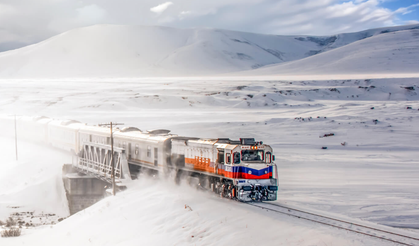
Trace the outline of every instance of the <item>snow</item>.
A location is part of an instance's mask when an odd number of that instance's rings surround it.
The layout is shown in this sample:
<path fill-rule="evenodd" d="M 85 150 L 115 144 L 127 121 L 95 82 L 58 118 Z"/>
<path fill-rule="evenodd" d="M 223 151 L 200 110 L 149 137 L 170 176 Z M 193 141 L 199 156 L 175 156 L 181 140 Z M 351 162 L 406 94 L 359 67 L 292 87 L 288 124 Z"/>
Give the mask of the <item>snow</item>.
<path fill-rule="evenodd" d="M 20 213 L 33 212 L 36 216 L 43 213 L 55 214 L 59 217 L 67 217 L 69 212 L 62 180 L 61 175 L 62 164 L 71 162 L 71 157 L 69 154 L 47 149 L 47 147 L 21 141 L 18 142 L 19 150 L 19 161 L 15 161 L 15 147 L 14 138 L 0 138 L 0 146 L 2 150 L 2 161 L 0 165 L 2 172 L 0 172 L 0 220 L 4 221 L 13 213 Z M 8 128 L 2 124 L 2 125 L 3 130 Z M 32 223 L 39 223 L 33 219 Z"/>
<path fill-rule="evenodd" d="M 361 32 L 321 37 L 309 36 L 286 36 L 257 34 L 207 28 L 183 29 L 155 26 L 133 26 L 99 25 L 71 30 L 36 44 L 19 49 L 0 53 L 0 78 L 60 78 L 124 78 L 181 76 L 185 77 L 198 76 L 213 76 L 250 70 L 250 74 L 260 75 L 281 74 L 305 74 L 309 73 L 321 74 L 326 71 L 336 74 L 355 71 L 381 73 L 400 73 L 404 72 L 417 73 L 417 47 L 417 33 L 419 25 L 411 25 L 368 30 Z M 265 69 L 256 69 L 268 65 L 284 63 L 284 68 L 269 67 Z M 343 55 L 352 55 L 342 60 Z M 302 64 L 293 62 L 301 60 Z M 313 58 L 308 60 L 303 60 L 307 57 Z M 339 63 L 331 67 L 335 62 Z"/>
<path fill-rule="evenodd" d="M 296 74 L 301 75 L 346 74 L 355 74 L 359 76 L 361 74 L 416 74 L 417 77 L 419 73 L 419 29 L 413 29 L 386 33 L 357 41 L 347 45 L 317 55 L 294 61 L 277 65 L 273 65 L 240 74 L 241 75 L 283 75 L 292 75 Z"/>
<path fill-rule="evenodd" d="M 119 194 L 115 197 L 109 197 L 87 209 L 65 220 L 53 228 L 46 228 L 37 232 L 14 239 L 5 239 L 8 245 L 20 245 L 43 240 L 44 245 L 136 245 L 140 244 L 155 245 L 188 245 L 193 244 L 204 245 L 227 244 L 256 244 L 263 243 L 267 245 L 318 245 L 325 244 L 362 245 L 373 240 L 360 237 L 353 239 L 344 232 L 330 228 L 319 228 L 314 224 L 308 224 L 303 221 L 295 221 L 287 216 L 282 216 L 235 202 L 221 199 L 195 190 L 189 187 L 177 187 L 170 183 L 160 182 L 143 178 L 127 191 Z"/>
<path fill-rule="evenodd" d="M 325 37 L 264 35 L 211 29 L 179 29 L 159 27 L 102 25 L 73 30 L 32 46 L 0 54 L 0 112 L 2 161 L 0 165 L 0 220 L 4 220 L 12 213 L 34 212 L 36 216 L 54 214 L 43 226 L 25 229 L 19 238 L 0 238 L 8 245 L 136 245 L 140 244 L 159 245 L 254 245 L 386 245 L 385 242 L 262 210 L 197 191 L 186 185 L 177 186 L 168 180 L 154 179 L 142 176 L 125 191 L 114 197 L 108 197 L 89 208 L 55 225 L 56 219 L 69 216 L 61 176 L 63 164 L 72 162 L 70 154 L 33 142 L 24 142 L 19 134 L 19 161 L 15 161 L 12 115 L 25 116 L 43 115 L 58 119 L 71 119 L 91 124 L 113 121 L 144 129 L 169 129 L 177 135 L 209 138 L 228 138 L 253 137 L 274 147 L 280 180 L 279 197 L 276 203 L 373 225 L 419 229 L 419 184 L 418 139 L 419 135 L 418 54 L 418 25 L 376 29 L 355 33 Z"/>
<path fill-rule="evenodd" d="M 417 159 L 418 145 L 419 96 L 417 78 L 409 78 L 299 81 L 232 78 L 216 79 L 212 78 L 190 79 L 175 78 L 143 79 L 72 80 L 1 80 L 0 102 L 2 118 L 12 115 L 42 115 L 62 119 L 72 119 L 92 124 L 110 121 L 117 121 L 144 129 L 171 129 L 173 133 L 186 136 L 239 138 L 250 136 L 273 146 L 277 161 L 280 180 L 279 198 L 276 203 L 378 224 L 417 229 L 419 199 L 417 195 L 419 168 Z M 203 193 L 186 186 L 177 187 L 168 180 L 151 180 L 141 176 L 127 191 L 106 199 L 55 226 L 24 230 L 24 235 L 15 239 L 7 239 L 7 246 L 41 241 L 45 245 L 131 245 L 135 244 L 182 245 L 195 243 L 199 245 L 227 244 L 306 245 L 386 245 L 384 242 L 260 210 Z M 71 158 L 62 152 L 57 152 L 21 142 L 22 158 L 17 164 L 14 160 L 13 138 L 4 138 L 5 156 L 0 184 L 2 206 L 2 220 L 13 210 L 10 206 L 21 206 L 26 210 L 39 209 L 46 194 L 50 194 L 49 207 L 42 207 L 44 213 L 66 213 L 62 207 L 62 187 L 57 190 L 62 164 L 69 163 Z M 2 128 L 13 137 L 13 121 L 2 121 Z M 336 134 L 329 137 L 320 137 L 330 133 Z M 193 211 L 184 208 L 186 203 Z"/>

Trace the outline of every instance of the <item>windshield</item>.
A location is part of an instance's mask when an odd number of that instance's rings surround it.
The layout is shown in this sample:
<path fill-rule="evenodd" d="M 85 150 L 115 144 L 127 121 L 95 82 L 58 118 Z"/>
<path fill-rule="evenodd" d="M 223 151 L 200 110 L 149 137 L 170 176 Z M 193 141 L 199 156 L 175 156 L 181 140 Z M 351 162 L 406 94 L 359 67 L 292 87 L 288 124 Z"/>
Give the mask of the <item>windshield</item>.
<path fill-rule="evenodd" d="M 263 154 L 264 156 L 263 150 L 242 150 L 242 161 L 263 161 Z"/>

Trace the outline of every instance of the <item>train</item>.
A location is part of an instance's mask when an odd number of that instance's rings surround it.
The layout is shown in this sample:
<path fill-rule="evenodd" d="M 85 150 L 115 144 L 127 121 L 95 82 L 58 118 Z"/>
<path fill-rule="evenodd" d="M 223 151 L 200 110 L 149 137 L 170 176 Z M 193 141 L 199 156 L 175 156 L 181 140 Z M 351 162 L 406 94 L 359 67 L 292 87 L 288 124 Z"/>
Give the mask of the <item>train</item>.
<path fill-rule="evenodd" d="M 279 183 L 277 168 L 272 147 L 252 138 L 241 138 L 237 140 L 232 140 L 228 138 L 206 139 L 202 138 L 179 136 L 166 129 L 144 130 L 134 127 L 114 128 L 113 143 L 115 147 L 124 148 L 130 170 L 152 170 L 163 173 L 172 172 L 177 179 L 184 176 L 197 178 L 199 187 L 211 190 L 221 196 L 245 202 L 256 201 L 276 201 Z M 19 117 L 17 125 L 19 136 L 42 142 L 57 148 L 77 154 L 81 152 L 85 143 L 95 143 L 107 145 L 111 144 L 110 128 L 105 126 L 91 125 L 72 120 L 57 120 L 42 116 L 40 117 Z"/>

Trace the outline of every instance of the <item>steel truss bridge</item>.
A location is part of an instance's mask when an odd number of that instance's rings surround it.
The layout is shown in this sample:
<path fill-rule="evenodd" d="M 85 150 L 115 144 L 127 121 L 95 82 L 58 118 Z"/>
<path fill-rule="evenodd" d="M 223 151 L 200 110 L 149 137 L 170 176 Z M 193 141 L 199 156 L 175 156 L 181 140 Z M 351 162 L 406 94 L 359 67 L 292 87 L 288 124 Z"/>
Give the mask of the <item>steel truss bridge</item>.
<path fill-rule="evenodd" d="M 109 145 L 100 144 L 98 143 L 84 142 L 83 147 L 78 154 L 74 156 L 72 165 L 80 172 L 90 176 L 93 176 L 108 183 L 112 183 L 112 162 L 114 166 L 115 182 L 117 186 L 124 186 L 131 178 L 127 159 L 125 151 L 123 148 L 114 147 L 112 156 L 112 147 Z"/>

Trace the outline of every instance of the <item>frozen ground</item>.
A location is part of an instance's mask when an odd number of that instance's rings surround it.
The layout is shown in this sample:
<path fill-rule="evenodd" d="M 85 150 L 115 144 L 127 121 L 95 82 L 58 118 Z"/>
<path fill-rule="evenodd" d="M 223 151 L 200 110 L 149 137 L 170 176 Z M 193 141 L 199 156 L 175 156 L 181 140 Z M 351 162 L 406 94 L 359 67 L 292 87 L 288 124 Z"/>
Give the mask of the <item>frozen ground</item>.
<path fill-rule="evenodd" d="M 57 223 L 60 218 L 64 218 L 68 216 L 69 212 L 62 180 L 60 176 L 62 167 L 61 163 L 71 163 L 71 156 L 67 153 L 49 149 L 45 146 L 19 141 L 19 161 L 15 161 L 15 145 L 14 138 L 0 138 L 0 145 L 2 157 L 0 164 L 1 171 L 0 174 L 0 220 L 4 222 L 11 215 L 16 221 L 18 218 L 31 229 L 35 227 L 49 225 Z"/>
<path fill-rule="evenodd" d="M 142 129 L 167 128 L 180 135 L 204 137 L 254 137 L 274 146 L 281 181 L 278 203 L 318 210 L 387 225 L 419 229 L 419 180 L 418 141 L 419 99 L 417 78 L 395 79 L 294 81 L 262 80 L 168 79 L 48 81 L 0 81 L 0 114 L 37 115 L 73 119 L 92 124 L 113 120 L 136 126 Z M 173 238 L 173 242 L 184 244 L 188 243 L 209 244 L 236 242 L 246 243 L 258 238 L 257 232 L 268 229 L 266 242 L 278 245 L 375 245 L 367 239 L 284 217 L 266 216 L 247 207 L 193 192 L 184 194 L 189 188 L 173 189 L 166 183 L 139 182 L 133 189 L 121 195 L 121 200 L 110 198 L 55 227 L 52 232 L 58 238 L 51 238 L 52 245 L 61 236 L 76 244 L 87 243 L 90 238 L 96 246 L 103 244 L 101 231 L 111 228 L 104 221 L 106 217 L 121 214 L 114 222 L 118 225 L 124 224 L 124 219 L 133 214 L 127 223 L 141 229 L 135 231 L 131 229 L 125 230 L 130 239 L 125 243 L 144 242 L 158 243 L 161 238 Z M 5 144 L 9 160 L 3 163 L 5 170 L 19 170 L 13 167 L 13 140 L 8 138 L 9 144 Z M 50 232 L 46 230 L 8 242 L 18 245 L 33 239 L 38 239 Z M 4 193 L 9 185 L 6 172 L 0 181 L 0 190 L 8 200 L 11 195 Z M 214 227 L 224 219 L 230 222 L 224 231 L 233 233 L 230 238 L 220 228 Z M 253 225 L 256 229 L 244 235 L 242 230 L 235 230 L 244 224 Z M 61 152 L 58 159 L 53 160 L 57 164 L 66 162 L 66 157 Z M 101 228 L 90 233 L 85 232 L 93 223 Z M 182 223 L 187 227 L 194 225 L 199 229 L 184 230 Z M 189 212 L 183 208 L 186 203 L 195 210 Z M 2 126 L 5 132 L 10 132 L 13 126 Z M 334 132 L 332 137 L 319 137 Z M 218 241 L 222 234 L 226 241 Z M 46 164 L 34 159 L 38 165 Z M 59 174 L 58 167 L 53 173 Z M 138 234 L 142 229 L 145 234 Z M 24 161 L 17 166 L 25 165 Z"/>
<path fill-rule="evenodd" d="M 120 193 L 115 197 L 109 197 L 54 226 L 50 225 L 34 228 L 24 229 L 22 237 L 14 238 L 0 238 L 1 244 L 10 246 L 19 245 L 125 245 L 255 245 L 259 244 L 268 245 L 371 245 L 378 241 L 370 238 L 351 234 L 333 228 L 321 226 L 301 220 L 296 220 L 287 216 L 283 216 L 235 202 L 197 191 L 188 186 L 177 186 L 170 182 L 154 180 L 141 176 L 127 191 Z M 40 190 L 35 190 L 32 196 L 41 198 Z M 26 207 L 32 207 L 31 203 L 26 200 Z M 8 163 L 14 165 L 20 165 L 20 163 Z M 46 191 L 48 187 L 41 187 Z M 51 203 L 57 205 L 57 201 Z"/>

